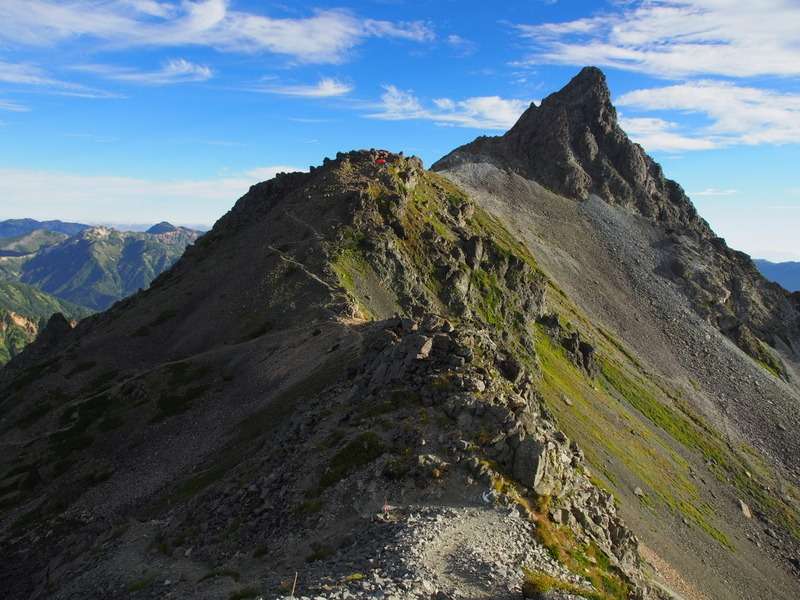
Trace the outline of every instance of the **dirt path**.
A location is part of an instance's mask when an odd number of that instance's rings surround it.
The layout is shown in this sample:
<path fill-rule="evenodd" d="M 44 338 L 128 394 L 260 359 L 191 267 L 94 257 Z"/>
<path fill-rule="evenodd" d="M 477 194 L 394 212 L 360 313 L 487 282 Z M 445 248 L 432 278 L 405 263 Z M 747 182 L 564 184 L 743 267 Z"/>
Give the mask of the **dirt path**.
<path fill-rule="evenodd" d="M 417 568 L 434 580 L 437 588 L 452 593 L 454 597 L 472 600 L 520 598 L 523 568 L 545 571 L 566 579 L 576 579 L 551 558 L 546 549 L 535 541 L 532 524 L 512 509 L 482 508 L 460 508 L 447 518 L 416 529 Z"/>

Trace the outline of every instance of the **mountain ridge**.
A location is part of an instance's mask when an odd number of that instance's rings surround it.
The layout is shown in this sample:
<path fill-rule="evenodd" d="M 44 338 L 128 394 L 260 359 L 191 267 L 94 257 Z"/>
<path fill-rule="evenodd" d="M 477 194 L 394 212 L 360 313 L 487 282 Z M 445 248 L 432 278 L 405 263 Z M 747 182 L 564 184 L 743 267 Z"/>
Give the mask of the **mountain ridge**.
<path fill-rule="evenodd" d="M 55 228 L 65 224 L 60 221 L 41 222 L 30 219 L 0 222 L 0 230 L 10 227 L 21 235 L 0 239 L 0 282 L 15 283 L 15 298 L 24 295 L 34 304 L 46 296 L 52 311 L 46 314 L 39 310 L 18 310 L 0 300 L 0 307 L 15 314 L 30 324 L 21 329 L 9 321 L 5 336 L 6 352 L 0 355 L 0 365 L 19 352 L 24 344 L 35 338 L 41 319 L 47 320 L 54 312 L 63 312 L 71 319 L 85 316 L 93 310 L 100 310 L 148 285 L 153 278 L 176 260 L 186 246 L 197 239 L 199 232 L 163 223 L 153 226 L 151 233 L 120 232 L 110 227 L 81 225 L 76 234 L 70 236 L 43 228 L 56 224 Z M 66 224 L 68 230 L 77 224 Z"/>
<path fill-rule="evenodd" d="M 35 230 L 41 229 L 54 232 L 61 233 L 71 236 L 77 234 L 91 226 L 83 223 L 66 222 L 57 220 L 40 221 L 28 218 L 23 219 L 11 219 L 0 221 L 0 238 L 14 237 L 28 234 Z"/>
<path fill-rule="evenodd" d="M 168 270 L 143 290 L 70 328 L 55 317 L 38 340 L 0 372 L 1 441 L 9 452 L 0 458 L 0 549 L 0 583 L 22 597 L 43 590 L 56 598 L 159 595 L 169 578 L 169 593 L 200 598 L 295 595 L 293 581 L 307 597 L 508 598 L 516 597 L 665 598 L 676 588 L 689 597 L 797 598 L 798 502 L 797 392 L 791 341 L 775 346 L 782 370 L 746 353 L 725 337 L 713 311 L 704 316 L 689 285 L 663 267 L 696 252 L 710 270 L 729 255 L 690 227 L 669 231 L 640 212 L 590 193 L 582 201 L 559 195 L 534 179 L 525 163 L 482 141 L 485 152 L 462 152 L 426 172 L 417 158 L 377 150 L 342 153 L 305 173 L 284 174 L 254 186 Z M 585 113 L 594 116 L 603 94 L 591 97 Z M 564 128 L 554 121 L 554 138 L 561 144 Z M 667 209 L 668 219 L 691 213 Z"/>
<path fill-rule="evenodd" d="M 240 470 L 253 468 L 241 453 L 268 442 L 255 430 L 243 439 L 218 431 L 199 444 L 195 429 L 211 417 L 242 426 L 269 415 L 262 427 L 298 456 L 255 452 L 251 458 L 269 462 L 300 489 L 281 492 L 274 482 L 259 484 L 293 507 L 307 494 L 329 507 L 321 513 L 348 523 L 364 523 L 382 540 L 385 533 L 351 512 L 348 488 L 376 476 L 415 512 L 415 498 L 433 500 L 448 489 L 462 518 L 494 511 L 477 505 L 458 479 L 469 473 L 504 490 L 502 498 L 521 497 L 516 484 L 501 473 L 514 470 L 526 485 L 550 496 L 585 542 L 594 544 L 613 565 L 596 569 L 605 585 L 637 586 L 639 564 L 634 538 L 616 517 L 612 500 L 572 465 L 581 464 L 580 454 L 541 412 L 525 369 L 510 353 L 526 352 L 523 340 L 493 341 L 484 327 L 520 332 L 522 314 L 535 318 L 541 310 L 545 289 L 532 257 L 487 215 L 480 212 L 449 182 L 423 171 L 418 160 L 389 154 L 389 167 L 377 166 L 374 152 L 346 153 L 307 174 L 287 175 L 254 187 L 170 270 L 159 276 L 149 289 L 79 323 L 74 330 L 49 331 L 0 373 L 1 383 L 18 398 L 57 383 L 65 399 L 63 416 L 43 410 L 31 428 L 46 431 L 55 418 L 69 427 L 28 448 L 24 461 L 44 479 L 21 493 L 17 503 L 57 484 L 66 490 L 98 468 L 107 474 L 97 485 L 104 504 L 92 504 L 93 491 L 63 501 L 85 507 L 100 521 L 127 512 L 131 502 L 160 506 L 159 496 L 176 492 L 167 481 L 202 458 L 200 473 L 232 452 L 243 461 Z M 321 560 L 318 568 L 336 568 L 314 544 L 292 538 L 291 531 L 314 523 L 291 509 L 279 518 L 266 511 L 258 521 L 286 543 L 268 551 L 277 560 Z M 162 448 L 169 438 L 151 439 L 150 427 L 165 428 L 190 443 L 183 449 L 170 443 L 170 460 L 155 473 L 148 462 L 113 452 L 114 461 L 88 460 L 90 448 L 150 437 L 149 445 Z M 334 471 L 316 465 L 308 475 L 293 468 L 298 457 L 313 465 L 306 450 L 338 429 L 343 440 L 324 452 Z M 284 396 L 274 394 L 275 370 L 300 388 L 305 401 L 283 417 L 295 425 L 286 430 L 273 405 L 295 396 L 283 381 Z M 380 428 L 380 414 L 409 420 L 420 411 L 431 411 L 430 423 L 398 437 Z M 452 447 L 459 437 L 495 436 L 492 465 L 482 463 L 477 450 Z M 215 405 L 214 396 L 228 386 L 257 399 L 258 412 L 244 404 Z M 238 298 L 243 311 L 228 315 L 207 304 L 225 300 L 226 290 L 248 290 L 254 296 Z M 202 493 L 191 511 L 174 517 L 177 528 L 161 534 L 171 538 L 194 515 L 210 510 Z M 64 475 L 51 462 L 56 448 L 84 458 Z M 335 521 L 317 534 L 323 546 L 347 543 Z M 395 585 L 421 585 L 396 571 L 400 554 L 383 566 Z M 124 436 L 99 424 L 97 410 L 127 425 Z M 272 286 L 241 288 L 239 280 L 253 280 L 248 270 L 268 275 Z M 603 515 L 609 529 L 578 522 L 571 512 Z M 374 491 L 357 501 L 362 510 L 377 510 L 383 493 Z M 132 476 L 140 480 L 135 489 L 108 493 L 115 480 Z M 217 315 L 210 337 L 192 325 L 209 313 Z M 54 525 L 60 514 L 47 500 L 37 519 Z M 259 363 L 274 353 L 272 376 L 255 378 Z M 240 364 L 226 384 L 213 364 Z M 12 546 L 17 565 L 35 559 L 23 546 Z M 206 539 L 203 553 L 219 554 L 226 542 Z M 429 311 L 452 313 L 466 322 L 456 327 Z M 233 248 L 252 248 L 251 239 L 263 240 L 257 253 L 230 253 Z M 444 456 L 453 453 L 471 466 L 451 468 Z M 359 415 L 351 426 L 337 420 L 356 406 Z M 344 458 L 363 444 L 371 459 Z M 241 322 L 250 305 L 262 307 L 251 322 Z M 518 433 L 518 442 L 506 441 L 506 427 Z M 342 385 L 339 370 L 350 371 L 349 383 Z M 307 433 L 293 443 L 295 426 Z M 65 364 L 52 364 L 51 356 L 62 356 Z M 407 444 L 422 454 L 403 454 Z M 340 407 L 326 417 L 324 405 Z M 135 442 L 124 451 L 140 455 Z M 142 314 L 149 314 L 149 325 L 141 326 Z M 548 563 L 539 567 L 564 575 Z M 519 570 L 513 577 L 519 587 L 523 574 Z M 477 411 L 477 393 L 486 413 Z M 26 373 L 41 373 L 34 383 Z M 307 244 L 296 244 L 303 231 Z M 287 291 L 294 302 L 281 301 Z M 274 296 L 276 282 L 284 292 Z M 80 358 L 68 359 L 80 347 Z M 589 585 L 575 578 L 577 588 Z"/>

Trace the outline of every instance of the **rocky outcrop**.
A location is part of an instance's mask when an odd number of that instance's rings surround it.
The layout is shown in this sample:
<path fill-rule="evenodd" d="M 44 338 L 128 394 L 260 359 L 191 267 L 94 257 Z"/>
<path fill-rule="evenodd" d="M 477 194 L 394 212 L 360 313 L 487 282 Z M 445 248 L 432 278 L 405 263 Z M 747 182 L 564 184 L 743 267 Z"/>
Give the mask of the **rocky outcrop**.
<path fill-rule="evenodd" d="M 563 327 L 557 314 L 544 314 L 537 320 L 549 336 L 564 349 L 568 357 L 576 367 L 581 369 L 591 378 L 597 377 L 600 371 L 597 361 L 595 348 L 588 342 L 583 339 L 579 331 Z"/>
<path fill-rule="evenodd" d="M 487 331 L 452 326 L 438 316 L 430 315 L 419 320 L 397 319 L 380 324 L 382 330 L 369 348 L 374 355 L 361 369 L 370 376 L 354 387 L 354 396 L 378 397 L 389 386 L 402 386 L 403 398 L 416 398 L 424 406 L 442 410 L 450 422 L 443 428 L 445 445 L 426 444 L 424 453 L 410 463 L 417 465 L 415 473 L 424 480 L 437 479 L 447 471 L 455 473 L 459 465 L 465 465 L 470 474 L 490 484 L 496 479 L 506 477 L 515 481 L 534 496 L 549 499 L 548 517 L 558 524 L 568 525 L 578 538 L 594 542 L 611 556 L 614 563 L 636 581 L 640 577 L 637 539 L 625 526 L 617 513 L 612 496 L 591 484 L 581 450 L 560 431 L 544 407 L 531 378 L 524 376 L 511 385 L 487 359 L 500 351 Z M 503 501 L 514 505 L 514 496 L 506 496 Z M 391 473 L 398 473 L 393 465 Z"/>

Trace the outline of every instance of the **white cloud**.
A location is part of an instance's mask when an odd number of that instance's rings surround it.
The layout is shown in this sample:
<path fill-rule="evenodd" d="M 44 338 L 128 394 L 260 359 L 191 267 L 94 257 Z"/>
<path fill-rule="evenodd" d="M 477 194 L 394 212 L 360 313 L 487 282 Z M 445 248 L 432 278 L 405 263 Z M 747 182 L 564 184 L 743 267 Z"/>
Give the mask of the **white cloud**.
<path fill-rule="evenodd" d="M 108 79 L 132 83 L 148 85 L 162 85 L 191 82 L 199 82 L 206 81 L 213 76 L 213 71 L 209 67 L 193 63 L 184 59 L 174 59 L 167 61 L 158 71 L 142 71 L 131 68 L 96 64 L 74 66 L 74 70 L 96 74 Z"/>
<path fill-rule="evenodd" d="M 433 29 L 427 24 L 419 21 L 394 23 L 389 21 L 375 20 L 365 20 L 363 25 L 365 33 L 377 37 L 387 37 L 408 40 L 408 41 L 421 42 L 431 41 L 436 38 Z"/>
<path fill-rule="evenodd" d="M 29 107 L 19 104 L 15 102 L 0 100 L 0 110 L 4 110 L 12 112 L 27 112 L 30 110 Z"/>
<path fill-rule="evenodd" d="M 69 85 L 62 82 L 58 81 L 49 77 L 43 70 L 36 66 L 22 63 L 11 63 L 0 60 L 0 82 L 13 84 L 34 85 Z"/>
<path fill-rule="evenodd" d="M 168 47 L 200 45 L 228 51 L 265 52 L 287 55 L 301 62 L 318 63 L 334 63 L 343 61 L 350 50 L 370 37 L 391 38 L 419 42 L 431 41 L 435 34 L 427 24 L 420 22 L 394 22 L 359 18 L 344 10 L 321 10 L 306 18 L 277 18 L 231 9 L 227 0 L 184 0 L 179 3 L 142 0 L 111 0 L 101 3 L 91 0 L 3 0 L 0 4 L 0 40 L 18 44 L 47 46 L 81 37 L 89 37 L 101 40 L 113 47 L 147 46 Z"/>
<path fill-rule="evenodd" d="M 752 256 L 776 260 L 800 260 L 800 252 L 797 245 L 797 224 L 800 220 L 800 204 L 788 205 L 784 203 L 778 205 L 772 204 L 766 197 L 754 197 L 745 202 L 732 202 L 726 197 L 698 197 L 695 202 L 699 211 L 718 235 L 724 237 L 730 246 L 744 251 Z"/>
<path fill-rule="evenodd" d="M 523 61 L 531 64 L 552 63 L 578 65 L 592 64 L 648 73 L 657 76 L 674 77 L 718 75 L 737 77 L 767 75 L 788 76 L 800 74 L 800 45 L 797 41 L 800 24 L 800 3 L 793 0 L 637 0 L 617 3 L 621 10 L 583 19 L 538 25 L 517 25 L 517 31 L 533 44 L 533 52 Z"/>
<path fill-rule="evenodd" d="M 165 220 L 194 223 L 215 221 L 242 195 L 255 183 L 273 177 L 278 172 L 300 170 L 290 166 L 265 166 L 232 176 L 203 179 L 160 180 L 106 175 L 79 175 L 55 171 L 0 168 L 0 197 L 4 198 L 1 218 L 24 216 L 35 218 L 63 218 L 87 222 L 140 222 L 142 214 L 147 214 L 152 221 Z M 53 194 L 52 189 L 57 189 L 59 194 Z"/>
<path fill-rule="evenodd" d="M 685 135 L 676 130 L 680 127 L 677 123 L 657 118 L 637 117 L 632 118 L 620 117 L 620 125 L 633 140 L 642 145 L 647 151 L 657 151 L 676 152 L 696 150 L 705 150 L 715 148 L 717 144 L 713 140 Z"/>
<path fill-rule="evenodd" d="M 129 6 L 134 10 L 146 15 L 158 17 L 169 17 L 175 13 L 175 6 L 169 3 L 156 0 L 121 0 L 120 4 Z"/>
<path fill-rule="evenodd" d="M 433 100 L 434 107 L 426 108 L 412 92 L 402 90 L 393 85 L 386 85 L 377 112 L 370 113 L 366 117 L 385 120 L 430 120 L 442 125 L 455 126 L 482 129 L 505 130 L 510 128 L 529 105 L 529 101 L 514 99 L 506 99 L 495 96 L 472 97 L 462 100 L 453 100 L 445 97 Z"/>
<path fill-rule="evenodd" d="M 43 70 L 37 66 L 23 63 L 11 63 L 0 60 L 0 82 L 12 84 L 34 86 L 57 94 L 89 98 L 116 98 L 121 97 L 115 94 L 74 83 L 59 80 L 51 77 Z"/>
<path fill-rule="evenodd" d="M 314 98 L 324 98 L 340 96 L 344 95 L 353 90 L 352 86 L 341 82 L 331 78 L 322 78 L 318 83 L 311 85 L 264 86 L 264 87 L 249 88 L 255 91 L 282 95 Z"/>
<path fill-rule="evenodd" d="M 730 196 L 738 194 L 738 190 L 732 189 L 727 189 L 707 188 L 706 190 L 691 193 L 690 196 L 695 197 L 719 197 Z"/>
<path fill-rule="evenodd" d="M 702 139 L 715 146 L 795 143 L 800 142 L 800 94 L 792 94 L 716 81 L 698 81 L 657 88 L 636 90 L 622 95 L 615 102 L 620 106 L 648 110 L 669 110 L 703 115 L 710 120 L 710 125 L 699 130 Z"/>
<path fill-rule="evenodd" d="M 446 42 L 447 44 L 457 51 L 458 55 L 464 57 L 472 54 L 476 51 L 477 47 L 475 43 L 456 34 L 447 35 Z"/>

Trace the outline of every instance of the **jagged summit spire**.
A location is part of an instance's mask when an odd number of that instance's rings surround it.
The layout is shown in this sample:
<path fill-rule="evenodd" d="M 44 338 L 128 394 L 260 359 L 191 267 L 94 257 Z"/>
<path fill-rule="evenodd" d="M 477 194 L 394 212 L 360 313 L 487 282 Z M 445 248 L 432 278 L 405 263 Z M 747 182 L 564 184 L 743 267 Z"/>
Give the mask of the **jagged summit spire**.
<path fill-rule="evenodd" d="M 597 67 L 593 66 L 587 66 L 582 68 L 580 72 L 572 78 L 572 80 L 564 87 L 562 91 L 576 86 L 600 86 L 607 89 L 606 77 L 603 71 Z"/>
<path fill-rule="evenodd" d="M 584 68 L 575 76 L 559 91 L 545 98 L 542 104 L 558 102 L 571 104 L 610 103 L 610 93 L 605 75 L 598 67 L 589 66 Z"/>
<path fill-rule="evenodd" d="M 599 125 L 602 130 L 609 132 L 615 128 L 617 123 L 616 111 L 611 102 L 611 95 L 604 73 L 596 67 L 590 66 L 584 68 L 567 83 L 562 89 L 547 96 L 539 106 L 533 105 L 522 115 L 518 121 L 506 135 L 511 138 L 518 137 L 526 138 L 535 137 L 540 129 L 552 129 L 553 125 L 568 121 L 570 128 L 588 126 L 592 128 Z"/>
<path fill-rule="evenodd" d="M 593 194 L 611 203 L 633 207 L 646 217 L 670 224 L 680 223 L 704 236 L 710 235 L 707 226 L 698 219 L 696 212 L 678 185 L 664 178 L 661 168 L 620 128 L 605 75 L 597 67 L 585 67 L 560 90 L 546 97 L 539 106 L 532 105 L 505 135 L 494 138 L 481 138 L 454 151 L 433 165 L 433 170 L 448 170 L 466 162 L 474 162 L 478 157 L 511 170 L 563 196 L 584 200 Z"/>

